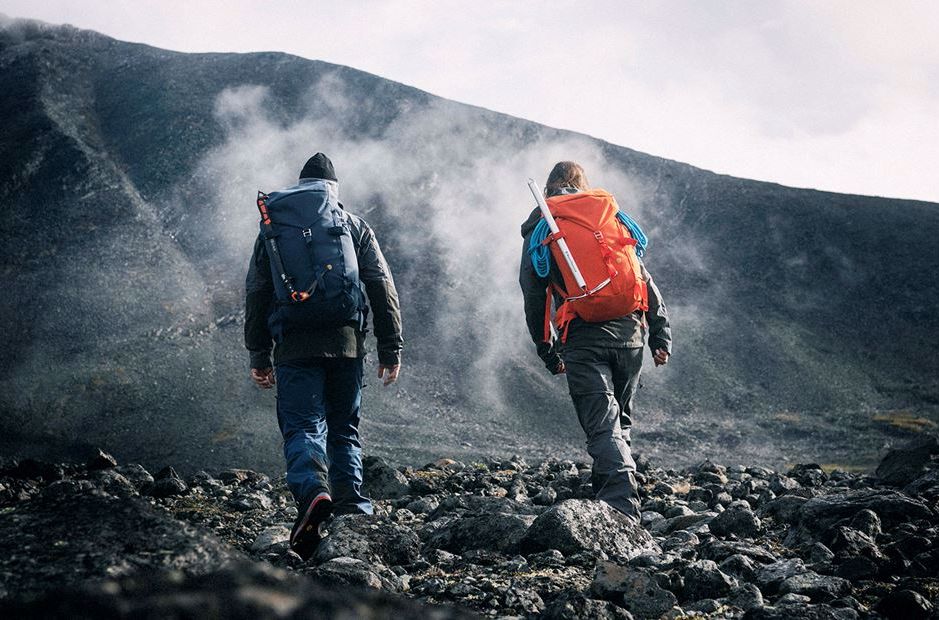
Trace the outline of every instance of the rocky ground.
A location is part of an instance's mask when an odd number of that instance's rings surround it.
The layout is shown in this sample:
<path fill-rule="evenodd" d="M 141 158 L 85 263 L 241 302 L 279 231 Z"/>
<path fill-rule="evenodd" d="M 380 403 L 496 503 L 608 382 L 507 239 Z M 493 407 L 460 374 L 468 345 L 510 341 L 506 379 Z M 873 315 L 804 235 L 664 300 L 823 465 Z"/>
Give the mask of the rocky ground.
<path fill-rule="evenodd" d="M 366 460 L 368 492 L 377 500 L 375 516 L 340 516 L 329 523 L 329 535 L 307 564 L 288 551 L 286 539 L 296 511 L 282 482 L 249 470 L 200 472 L 184 481 L 169 467 L 153 476 L 138 465 L 119 465 L 103 452 L 84 465 L 56 465 L 29 460 L 3 462 L 0 480 L 0 617 L 339 617 L 462 618 L 476 615 L 560 618 L 939 618 L 939 442 L 931 437 L 889 453 L 873 475 L 824 470 L 815 464 L 797 465 L 784 474 L 759 467 L 725 466 L 708 461 L 678 472 L 639 461 L 643 502 L 641 527 L 592 499 L 587 464 L 554 460 L 532 465 L 519 458 L 466 464 L 444 459 L 417 469 L 395 468 L 377 457 Z"/>

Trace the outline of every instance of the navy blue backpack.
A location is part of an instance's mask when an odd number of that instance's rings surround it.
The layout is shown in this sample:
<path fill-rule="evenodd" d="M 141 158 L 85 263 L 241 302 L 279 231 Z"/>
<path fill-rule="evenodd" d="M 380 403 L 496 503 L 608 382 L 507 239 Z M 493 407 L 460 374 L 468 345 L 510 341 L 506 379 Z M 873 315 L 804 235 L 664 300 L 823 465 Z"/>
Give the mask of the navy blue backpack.
<path fill-rule="evenodd" d="M 339 204 L 335 183 L 317 180 L 305 182 L 270 194 L 258 193 L 257 204 L 261 214 L 260 231 L 265 243 L 270 261 L 276 300 L 268 322 L 273 339 L 278 343 L 292 329 L 327 327 L 356 323 L 361 327 L 365 319 L 365 296 L 359 277 L 358 263 L 347 215 Z"/>

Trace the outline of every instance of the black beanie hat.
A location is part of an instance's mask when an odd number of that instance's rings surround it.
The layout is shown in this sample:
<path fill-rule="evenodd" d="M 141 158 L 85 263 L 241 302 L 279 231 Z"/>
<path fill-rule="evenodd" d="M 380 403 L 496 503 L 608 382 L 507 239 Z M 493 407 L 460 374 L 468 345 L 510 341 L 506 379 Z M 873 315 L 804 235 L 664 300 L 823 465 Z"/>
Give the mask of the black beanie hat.
<path fill-rule="evenodd" d="M 299 178 L 312 178 L 338 181 L 332 162 L 325 154 L 318 152 L 307 161 L 300 173 Z"/>

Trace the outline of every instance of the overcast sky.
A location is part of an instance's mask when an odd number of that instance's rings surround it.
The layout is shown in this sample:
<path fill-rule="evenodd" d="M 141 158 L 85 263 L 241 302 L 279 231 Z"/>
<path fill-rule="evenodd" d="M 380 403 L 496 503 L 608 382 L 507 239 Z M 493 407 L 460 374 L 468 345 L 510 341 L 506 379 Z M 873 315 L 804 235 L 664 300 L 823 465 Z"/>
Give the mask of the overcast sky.
<path fill-rule="evenodd" d="M 834 191 L 939 201 L 939 2 L 864 1 L 760 2 L 645 1 L 640 3 L 531 0 L 478 2 L 441 0 L 368 2 L 141 0 L 0 0 L 0 11 L 12 17 L 30 17 L 97 30 L 114 37 L 182 51 L 242 51 L 277 50 L 355 67 L 447 97 L 558 127 L 582 132 L 628 147 L 724 173 Z"/>

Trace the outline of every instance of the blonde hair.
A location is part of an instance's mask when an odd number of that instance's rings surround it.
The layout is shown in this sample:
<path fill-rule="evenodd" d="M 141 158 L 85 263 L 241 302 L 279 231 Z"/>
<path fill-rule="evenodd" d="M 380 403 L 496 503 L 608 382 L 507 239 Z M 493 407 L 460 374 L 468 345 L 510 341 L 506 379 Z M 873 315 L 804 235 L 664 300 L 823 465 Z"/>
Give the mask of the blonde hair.
<path fill-rule="evenodd" d="M 571 161 L 563 161 L 557 163 L 550 172 L 545 187 L 545 193 L 549 194 L 564 187 L 573 187 L 579 190 L 587 190 L 589 187 L 586 175 L 582 166 L 575 162 Z"/>

